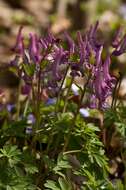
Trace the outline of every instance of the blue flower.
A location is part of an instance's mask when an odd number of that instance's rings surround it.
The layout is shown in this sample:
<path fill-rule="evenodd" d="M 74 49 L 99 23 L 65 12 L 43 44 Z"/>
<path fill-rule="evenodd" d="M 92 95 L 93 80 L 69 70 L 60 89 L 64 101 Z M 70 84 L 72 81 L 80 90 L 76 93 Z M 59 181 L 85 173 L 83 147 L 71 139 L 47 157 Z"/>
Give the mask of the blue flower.
<path fill-rule="evenodd" d="M 7 107 L 8 112 L 12 112 L 15 107 L 15 104 L 7 104 L 6 108 Z"/>
<path fill-rule="evenodd" d="M 46 102 L 46 106 L 53 105 L 56 103 L 56 98 L 48 98 L 48 100 Z"/>
<path fill-rule="evenodd" d="M 29 114 L 27 117 L 27 124 L 34 124 L 36 120 L 34 115 L 33 114 Z"/>
<path fill-rule="evenodd" d="M 84 117 L 89 117 L 89 115 L 90 115 L 88 110 L 84 108 L 80 108 L 79 113 L 80 111 L 80 114 Z"/>

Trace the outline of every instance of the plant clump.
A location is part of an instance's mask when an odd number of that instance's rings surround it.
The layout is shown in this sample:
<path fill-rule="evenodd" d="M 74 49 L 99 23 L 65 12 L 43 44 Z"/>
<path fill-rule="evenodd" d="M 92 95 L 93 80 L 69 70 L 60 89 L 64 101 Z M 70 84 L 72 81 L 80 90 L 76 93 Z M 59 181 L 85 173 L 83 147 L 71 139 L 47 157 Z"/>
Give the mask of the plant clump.
<path fill-rule="evenodd" d="M 117 93 L 119 89 L 122 77 L 113 76 L 110 67 L 114 58 L 126 52 L 126 38 L 125 34 L 121 39 L 121 31 L 119 28 L 110 46 L 106 51 L 105 43 L 98 40 L 98 21 L 96 24 L 92 26 L 83 34 L 77 31 L 76 39 L 71 38 L 67 32 L 64 33 L 64 37 L 60 39 L 55 37 L 49 30 L 45 37 L 40 37 L 36 34 L 30 33 L 27 39 L 23 37 L 23 27 L 20 27 L 17 37 L 15 46 L 12 49 L 15 54 L 14 58 L 8 65 L 9 72 L 13 72 L 20 81 L 18 84 L 18 96 L 15 103 L 2 102 L 0 107 L 1 111 L 0 115 L 1 119 L 0 140 L 0 166 L 2 173 L 0 176 L 0 186 L 2 190 L 8 189 L 23 190 L 41 189 L 62 190 L 72 190 L 76 189 L 89 190 L 117 190 L 116 186 L 123 189 L 124 176 L 122 181 L 119 179 L 114 181 L 110 179 L 110 171 L 108 163 L 109 159 L 108 151 L 109 147 L 108 142 L 105 138 L 106 131 L 110 125 L 118 125 L 119 127 L 121 122 L 125 123 L 124 110 L 118 106 Z M 83 79 L 82 85 L 75 81 L 79 79 Z M 9 180 L 5 181 L 4 176 Z M 97 117 L 101 116 L 100 121 Z"/>

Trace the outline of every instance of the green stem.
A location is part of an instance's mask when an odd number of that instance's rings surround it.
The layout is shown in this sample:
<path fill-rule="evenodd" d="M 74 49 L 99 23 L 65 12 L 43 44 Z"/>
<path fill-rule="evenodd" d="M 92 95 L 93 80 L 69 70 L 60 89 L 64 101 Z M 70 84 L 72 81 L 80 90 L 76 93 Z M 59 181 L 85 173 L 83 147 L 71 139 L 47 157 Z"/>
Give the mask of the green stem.
<path fill-rule="evenodd" d="M 116 91 L 118 85 L 118 81 L 117 80 L 113 93 L 112 101 L 111 106 L 112 110 L 113 108 L 115 99 Z"/>
<path fill-rule="evenodd" d="M 64 104 L 63 113 L 67 112 L 66 111 L 67 106 L 68 102 L 68 98 L 70 93 L 71 87 L 74 80 L 74 77 L 72 77 L 72 78 L 69 85 L 65 99 Z"/>
<path fill-rule="evenodd" d="M 30 102 L 29 98 L 27 98 L 25 106 L 23 116 L 24 114 L 24 118 L 26 116 L 28 107 Z"/>
<path fill-rule="evenodd" d="M 36 129 L 34 130 L 38 130 L 39 129 L 40 121 L 40 107 L 41 93 L 41 68 L 40 66 L 38 75 L 38 79 L 37 88 L 38 86 L 37 91 L 37 96 L 36 109 Z"/>
<path fill-rule="evenodd" d="M 17 108 L 16 120 L 20 119 L 19 118 L 20 113 L 20 109 L 21 105 L 20 106 L 20 101 L 21 87 L 21 82 L 19 85 L 18 91 L 18 95 Z"/>
<path fill-rule="evenodd" d="M 33 82 L 33 80 L 31 85 L 32 87 L 32 103 L 34 110 L 34 112 L 36 112 L 35 108 L 36 110 L 36 104 L 35 91 Z"/>
<path fill-rule="evenodd" d="M 40 106 L 39 108 L 40 104 L 40 100 L 41 86 L 41 69 L 40 67 L 39 73 L 37 87 L 37 100 L 35 99 L 34 86 L 33 89 L 34 100 L 32 101 L 36 101 L 35 105 L 35 109 L 36 123 L 34 130 L 34 134 L 32 142 L 32 147 L 34 150 L 36 146 L 36 142 L 38 134 L 38 133 L 35 132 L 38 131 L 40 124 Z"/>
<path fill-rule="evenodd" d="M 90 79 L 90 76 L 89 76 L 86 83 L 85 82 L 84 86 L 81 96 L 77 110 L 76 114 L 74 115 L 77 116 L 78 114 L 80 109 L 84 96 L 86 92 L 86 89 Z"/>
<path fill-rule="evenodd" d="M 68 71 L 70 66 L 68 65 L 65 72 L 63 79 L 60 86 L 58 95 L 55 107 L 55 113 L 58 119 L 58 113 L 57 115 L 58 111 L 57 113 L 58 107 L 58 106 L 60 98 L 62 92 L 61 91 L 66 78 Z M 60 139 L 60 135 L 59 135 L 56 140 L 55 144 L 55 148 L 53 152 L 54 156 L 57 150 L 57 147 L 59 143 Z M 50 147 L 50 143 L 51 144 L 53 139 L 52 134 L 50 139 L 49 137 L 49 141 L 47 147 L 46 153 L 48 153 Z"/>
<path fill-rule="evenodd" d="M 64 75 L 61 85 L 59 89 L 59 91 L 56 103 L 55 109 L 55 113 L 57 113 L 57 110 L 60 98 L 61 94 L 61 91 L 66 78 L 69 68 L 69 66 L 68 66 Z"/>
<path fill-rule="evenodd" d="M 117 100 L 117 96 L 119 91 L 122 79 L 122 75 L 120 73 L 120 76 L 117 81 L 113 92 L 113 96 L 111 106 L 112 109 L 115 108 Z"/>
<path fill-rule="evenodd" d="M 77 116 L 79 112 L 83 99 L 86 92 L 86 89 L 90 79 L 90 76 L 89 76 L 86 83 L 85 82 L 84 86 L 81 96 L 78 106 L 77 110 L 73 119 L 73 121 L 70 127 L 69 128 L 68 134 L 65 141 L 63 149 L 63 152 L 66 150 L 69 143 L 72 131 L 74 126 L 75 126 L 75 121 L 76 123 Z"/>
<path fill-rule="evenodd" d="M 51 134 L 49 135 L 49 139 L 45 153 L 47 156 L 49 151 L 49 150 L 51 143 L 52 145 L 53 139 L 53 135 Z"/>
<path fill-rule="evenodd" d="M 69 151 L 63 152 L 63 155 L 76 153 L 82 152 L 82 150 L 73 150 Z"/>
<path fill-rule="evenodd" d="M 117 101 L 120 88 L 122 80 L 122 76 L 120 74 L 120 77 L 118 83 L 116 92 L 115 99 L 113 107 L 116 108 L 116 105 Z"/>

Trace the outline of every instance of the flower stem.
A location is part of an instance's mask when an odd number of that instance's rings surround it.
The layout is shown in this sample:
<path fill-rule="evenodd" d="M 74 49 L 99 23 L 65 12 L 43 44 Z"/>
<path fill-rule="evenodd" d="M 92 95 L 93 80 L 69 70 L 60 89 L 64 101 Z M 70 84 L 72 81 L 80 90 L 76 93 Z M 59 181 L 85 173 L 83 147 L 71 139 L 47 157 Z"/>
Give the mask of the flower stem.
<path fill-rule="evenodd" d="M 29 98 L 27 98 L 24 110 L 23 116 L 25 117 L 26 116 L 28 107 L 30 102 Z"/>
<path fill-rule="evenodd" d="M 70 92 L 72 84 L 74 80 L 74 77 L 72 77 L 69 85 L 65 99 L 64 104 L 63 113 L 65 113 L 67 108 L 68 100 L 68 99 Z"/>
<path fill-rule="evenodd" d="M 115 109 L 116 107 L 116 105 L 117 101 L 120 88 L 122 80 L 122 75 L 120 73 L 120 78 L 119 79 L 117 88 L 116 92 L 116 96 L 115 101 L 113 106 L 114 106 Z"/>
<path fill-rule="evenodd" d="M 20 100 L 21 88 L 21 84 L 20 82 L 18 89 L 18 95 L 17 108 L 16 119 L 18 120 L 19 119 L 20 111 L 21 104 Z"/>
<path fill-rule="evenodd" d="M 68 145 L 70 140 L 72 129 L 73 131 L 73 128 L 75 125 L 76 120 L 81 106 L 84 96 L 86 92 L 86 89 L 90 79 L 90 76 L 89 76 L 86 83 L 85 82 L 84 86 L 80 99 L 77 110 L 73 119 L 73 121 L 70 127 L 69 128 L 68 134 L 65 141 L 63 149 L 63 152 L 66 151 Z"/>
<path fill-rule="evenodd" d="M 120 76 L 117 81 L 114 89 L 112 101 L 111 107 L 112 109 L 116 107 L 117 98 L 120 88 L 122 80 L 122 75 L 120 72 Z"/>
<path fill-rule="evenodd" d="M 55 113 L 57 113 L 57 110 L 60 98 L 61 94 L 61 91 L 64 83 L 69 69 L 69 64 L 66 69 L 66 71 L 64 75 L 63 79 L 60 86 L 58 95 L 55 107 Z"/>

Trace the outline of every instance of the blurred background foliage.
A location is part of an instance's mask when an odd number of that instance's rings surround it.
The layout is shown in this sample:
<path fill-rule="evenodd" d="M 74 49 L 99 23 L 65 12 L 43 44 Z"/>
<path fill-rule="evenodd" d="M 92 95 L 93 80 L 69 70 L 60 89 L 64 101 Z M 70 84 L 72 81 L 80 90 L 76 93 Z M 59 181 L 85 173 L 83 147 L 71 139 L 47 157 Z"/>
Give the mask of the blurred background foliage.
<path fill-rule="evenodd" d="M 126 0 L 113 0 L 115 1 L 107 0 L 27 0 L 29 1 L 23 0 L 0 0 L 0 60 L 7 61 L 9 55 L 5 56 L 3 55 L 8 53 L 8 47 L 12 46 L 14 40 L 18 29 L 20 25 L 25 25 L 25 33 L 33 32 L 44 33 L 47 28 L 51 28 L 53 33 L 58 34 L 62 32 L 67 29 L 74 33 L 77 30 L 82 30 L 86 27 L 98 20 L 100 21 L 101 30 L 107 31 L 115 29 L 120 24 L 125 26 L 126 20 Z"/>

